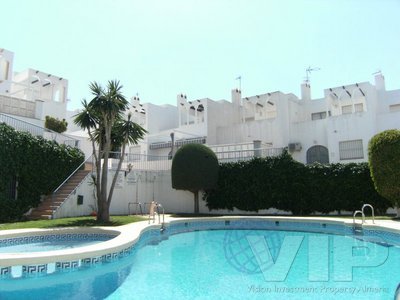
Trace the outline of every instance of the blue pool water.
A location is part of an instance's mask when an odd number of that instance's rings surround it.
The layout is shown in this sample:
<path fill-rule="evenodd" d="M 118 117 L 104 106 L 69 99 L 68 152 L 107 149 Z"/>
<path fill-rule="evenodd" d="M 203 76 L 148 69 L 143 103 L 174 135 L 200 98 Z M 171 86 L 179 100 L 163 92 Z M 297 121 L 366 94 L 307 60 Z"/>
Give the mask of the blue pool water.
<path fill-rule="evenodd" d="M 390 245 L 380 239 L 356 236 L 348 236 L 290 231 L 262 230 L 211 230 L 197 231 L 168 235 L 168 228 L 166 233 L 157 235 L 141 240 L 130 255 L 116 261 L 77 271 L 33 278 L 7 279 L 0 279 L 0 299 L 106 299 L 110 300 L 131 299 L 335 299 L 393 299 L 396 288 L 400 281 L 400 248 Z"/>
<path fill-rule="evenodd" d="M 40 242 L 25 244 L 13 245 L 4 247 L 0 247 L 0 253 L 7 253 L 28 252 L 34 252 L 47 251 L 58 250 L 69 249 L 77 247 L 87 246 L 101 242 L 97 240 L 68 240 L 66 241 L 50 241 Z"/>
<path fill-rule="evenodd" d="M 71 248 L 87 246 L 112 239 L 115 236 L 103 234 L 66 234 L 62 235 L 35 236 L 5 239 L 0 239 L 0 253 L 12 253 L 35 252 L 46 251 L 71 249 Z"/>

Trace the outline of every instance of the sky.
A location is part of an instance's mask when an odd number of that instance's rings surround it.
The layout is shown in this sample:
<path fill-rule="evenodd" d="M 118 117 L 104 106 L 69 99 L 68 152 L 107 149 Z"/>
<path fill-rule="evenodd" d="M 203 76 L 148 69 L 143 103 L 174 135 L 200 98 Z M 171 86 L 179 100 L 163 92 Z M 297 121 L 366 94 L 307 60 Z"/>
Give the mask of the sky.
<path fill-rule="evenodd" d="M 239 75 L 243 97 L 277 91 L 300 95 L 300 84 L 304 81 L 308 66 L 321 69 L 311 72 L 310 80 L 313 98 L 323 97 L 323 89 L 366 81 L 373 82 L 373 74 L 380 69 L 386 78 L 386 89 L 400 89 L 400 0 L 163 0 L 39 0 L 3 0 L 1 4 L 2 16 L 2 26 L 0 36 L 0 47 L 14 52 L 14 72 L 30 68 L 69 79 L 68 109 L 79 109 L 82 98 L 91 99 L 88 84 L 94 80 L 106 86 L 108 80 L 118 79 L 124 87 L 123 92 L 128 99 L 138 93 L 142 103 L 169 104 L 176 105 L 176 94 L 185 93 L 189 100 L 205 98 L 230 100 L 230 90 L 239 86 Z"/>

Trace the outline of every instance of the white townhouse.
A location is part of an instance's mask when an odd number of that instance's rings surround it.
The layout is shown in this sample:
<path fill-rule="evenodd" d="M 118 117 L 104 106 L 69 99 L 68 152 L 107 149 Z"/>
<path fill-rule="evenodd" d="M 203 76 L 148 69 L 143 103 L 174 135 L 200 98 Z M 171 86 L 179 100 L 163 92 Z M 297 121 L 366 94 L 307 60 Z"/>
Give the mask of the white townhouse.
<path fill-rule="evenodd" d="M 149 133 L 139 145 L 132 145 L 127 149 L 129 154 L 118 177 L 115 189 L 115 198 L 110 209 L 112 214 L 130 214 L 137 210 L 140 202 L 146 212 L 146 205 L 153 200 L 160 201 L 167 212 L 193 212 L 193 193 L 171 189 L 171 155 L 182 145 L 189 143 L 201 143 L 209 145 L 217 154 L 221 161 L 256 156 L 274 155 L 286 147 L 296 160 L 306 163 L 318 162 L 356 162 L 367 161 L 367 149 L 370 138 L 377 133 L 387 129 L 400 128 L 400 90 L 386 90 L 384 76 L 378 72 L 373 83 L 362 82 L 324 89 L 324 98 L 312 99 L 310 85 L 308 81 L 301 85 L 301 96 L 278 91 L 244 97 L 239 89 L 232 89 L 230 101 L 224 100 L 215 101 L 208 98 L 190 100 L 183 93 L 177 96 L 176 105 L 157 105 L 150 103 L 142 103 L 138 97 L 131 97 L 129 110 L 132 114 L 134 121 L 143 126 Z M 16 128 L 50 139 L 80 147 L 88 158 L 92 154 L 91 145 L 85 133 L 73 124 L 72 118 L 77 112 L 67 111 L 68 81 L 61 77 L 30 68 L 20 73 L 13 73 L 13 53 L 0 48 L 0 122 L 5 122 Z M 91 214 L 96 205 L 90 174 L 85 177 L 52 213 L 53 218 Z M 46 114 L 69 122 L 68 131 L 64 134 L 56 134 L 43 129 Z M 115 173 L 116 162 L 111 158 L 109 168 L 110 176 Z M 223 210 L 216 213 L 247 213 L 236 209 L 232 212 Z M 209 212 L 202 200 L 199 208 L 203 212 Z M 274 208 L 260 213 L 277 213 Z"/>
<path fill-rule="evenodd" d="M 321 162 L 351 162 L 366 161 L 368 142 L 373 135 L 387 129 L 400 128 L 400 90 L 386 90 L 384 76 L 379 72 L 374 79 L 374 83 L 362 82 L 324 89 L 324 98 L 312 99 L 310 83 L 306 82 L 301 85 L 301 96 L 278 91 L 257 95 L 244 97 L 239 89 L 232 89 L 230 101 L 224 100 L 215 101 L 208 98 L 190 100 L 183 93 L 177 96 L 176 105 L 158 105 L 150 103 L 141 103 L 139 97 L 131 97 L 130 108 L 134 121 L 143 126 L 149 133 L 139 145 L 129 147 L 128 153 L 145 155 L 145 159 L 161 159 L 186 143 L 203 143 L 211 146 L 214 151 L 228 153 L 236 151 L 247 151 L 253 155 L 257 150 L 268 154 L 270 150 L 287 148 L 294 158 L 304 163 Z M 20 120 L 43 127 L 46 115 L 67 120 L 69 124 L 66 135 L 72 138 L 73 145 L 78 139 L 81 148 L 88 157 L 91 152 L 91 145 L 87 140 L 87 136 L 74 125 L 72 118 L 77 111 L 72 112 L 67 110 L 68 81 L 61 77 L 34 69 L 28 69 L 19 73 L 13 72 L 14 53 L 0 48 L 0 121 Z M 172 138 L 175 144 L 172 148 Z"/>
<path fill-rule="evenodd" d="M 46 114 L 60 119 L 66 119 L 67 105 L 68 80 L 61 77 L 34 69 L 27 69 L 21 72 L 13 72 L 14 53 L 0 48 L 0 113 L 11 115 L 38 125 L 43 126 Z"/>
<path fill-rule="evenodd" d="M 301 85 L 301 98 L 293 94 L 277 91 L 243 98 L 240 90 L 236 89 L 232 90 L 231 101 L 221 100 L 215 101 L 208 98 L 188 100 L 186 95 L 180 93 L 177 97 L 177 105 L 156 105 L 149 103 L 141 104 L 137 97 L 132 98 L 132 112 L 136 121 L 148 130 L 149 134 L 141 145 L 130 148 L 130 153 L 139 153 L 159 156 L 171 154 L 171 133 L 174 133 L 175 149 L 184 143 L 195 142 L 208 144 L 216 151 L 267 149 L 283 148 L 287 147 L 295 159 L 304 163 L 321 162 L 355 162 L 366 161 L 368 142 L 373 135 L 387 129 L 400 128 L 400 90 L 386 90 L 384 76 L 380 73 L 375 75 L 375 83 L 363 82 L 324 89 L 324 98 L 312 99 L 310 83 L 306 82 Z"/>

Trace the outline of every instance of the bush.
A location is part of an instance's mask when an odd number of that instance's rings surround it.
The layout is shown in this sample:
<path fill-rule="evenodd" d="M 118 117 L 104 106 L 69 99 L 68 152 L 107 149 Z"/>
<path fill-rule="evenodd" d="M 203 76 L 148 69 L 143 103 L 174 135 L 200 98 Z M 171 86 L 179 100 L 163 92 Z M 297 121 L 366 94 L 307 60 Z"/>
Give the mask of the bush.
<path fill-rule="evenodd" d="M 386 130 L 374 136 L 369 143 L 369 164 L 371 171 L 371 176 L 377 191 L 384 197 L 390 200 L 393 204 L 398 206 L 400 202 L 400 130 Z"/>
<path fill-rule="evenodd" d="M 256 212 L 261 209 L 274 208 L 291 212 L 297 215 L 304 215 L 317 212 L 326 214 L 335 211 L 353 211 L 361 208 L 363 203 L 371 203 L 379 213 L 384 213 L 391 203 L 378 194 L 374 188 L 367 163 L 336 164 L 324 165 L 319 164 L 307 165 L 294 161 L 288 153 L 284 152 L 281 156 L 262 159 L 257 158 L 250 161 L 224 164 L 220 164 L 220 174 L 216 188 L 205 193 L 204 198 L 209 209 L 227 209 L 231 210 L 235 207 L 242 210 Z"/>
<path fill-rule="evenodd" d="M 199 212 L 198 193 L 199 190 L 208 190 L 215 187 L 218 179 L 218 159 L 213 151 L 207 147 L 201 144 L 188 144 L 181 147 L 176 153 L 173 159 L 171 171 L 172 179 L 172 187 L 176 189 L 188 190 L 194 193 L 195 214 Z"/>
<path fill-rule="evenodd" d="M 54 118 L 50 116 L 46 116 L 45 119 L 45 128 L 49 129 L 56 132 L 61 133 L 65 132 L 67 129 L 68 124 L 65 119 L 61 120 L 57 119 L 59 118 Z"/>
<path fill-rule="evenodd" d="M 59 145 L 53 141 L 48 141 L 41 138 L 33 137 L 30 133 L 18 132 L 11 127 L 5 124 L 0 124 L 0 168 L 2 171 L 0 174 L 0 222 L 19 218 L 31 207 L 35 207 L 39 203 L 41 195 L 48 194 L 58 187 L 64 180 L 69 175 L 84 161 L 84 154 L 78 149 L 63 145 Z M 16 179 L 18 183 L 17 194 L 17 200 L 13 199 L 10 190 L 13 190 L 12 184 Z M 8 212 L 11 208 L 13 212 Z"/>

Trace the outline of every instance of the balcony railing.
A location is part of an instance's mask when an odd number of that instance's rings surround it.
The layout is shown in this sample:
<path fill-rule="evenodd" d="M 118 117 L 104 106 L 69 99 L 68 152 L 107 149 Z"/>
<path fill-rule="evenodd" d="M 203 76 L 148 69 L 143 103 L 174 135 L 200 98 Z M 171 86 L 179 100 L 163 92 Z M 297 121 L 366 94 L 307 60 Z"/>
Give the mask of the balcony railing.
<path fill-rule="evenodd" d="M 57 143 L 61 144 L 70 145 L 68 146 L 79 148 L 79 140 L 71 137 L 67 135 L 53 131 L 49 129 L 33 124 L 29 122 L 25 121 L 0 113 L 0 123 L 5 123 L 13 128 L 18 131 L 27 132 L 35 136 L 40 136 L 48 140 L 56 141 Z"/>
<path fill-rule="evenodd" d="M 121 170 L 140 170 L 157 171 L 170 170 L 172 165 L 172 160 L 167 156 L 160 156 L 140 154 L 126 154 L 122 166 Z M 236 150 L 217 152 L 215 153 L 220 163 L 243 161 L 247 161 L 255 157 L 263 158 L 277 156 L 281 154 L 284 148 L 259 148 L 261 149 L 241 150 Z M 109 166 L 108 164 L 109 169 L 117 169 L 119 159 L 121 154 L 118 152 L 114 152 L 110 154 Z"/>

